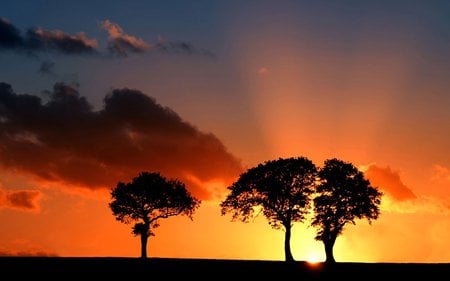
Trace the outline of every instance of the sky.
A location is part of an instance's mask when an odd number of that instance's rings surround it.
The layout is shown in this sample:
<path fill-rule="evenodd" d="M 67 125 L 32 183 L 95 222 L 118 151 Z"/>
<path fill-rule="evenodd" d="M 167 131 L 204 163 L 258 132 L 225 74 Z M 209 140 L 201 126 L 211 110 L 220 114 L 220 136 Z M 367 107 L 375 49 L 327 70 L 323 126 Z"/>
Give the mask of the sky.
<path fill-rule="evenodd" d="M 109 208 L 110 191 L 119 181 L 128 182 L 141 171 L 158 171 L 170 178 L 177 178 L 185 182 L 191 193 L 203 201 L 192 220 L 182 216 L 165 219 L 149 240 L 148 255 L 154 257 L 248 259 L 284 260 L 283 231 L 271 229 L 263 216 L 249 223 L 231 222 L 231 216 L 221 216 L 219 203 L 226 198 L 227 188 L 245 170 L 265 161 L 285 157 L 308 157 L 320 168 L 326 159 L 337 158 L 354 163 L 383 194 L 380 217 L 370 225 L 365 220 L 346 227 L 334 246 L 336 261 L 375 262 L 450 262 L 450 66 L 450 3 L 446 1 L 122 1 L 2 1 L 0 7 L 0 255 L 77 256 L 140 256 L 139 239 L 131 234 L 131 226 L 116 221 Z M 307 221 L 293 226 L 292 251 L 296 260 L 325 259 L 323 244 L 314 240 L 314 230 Z"/>

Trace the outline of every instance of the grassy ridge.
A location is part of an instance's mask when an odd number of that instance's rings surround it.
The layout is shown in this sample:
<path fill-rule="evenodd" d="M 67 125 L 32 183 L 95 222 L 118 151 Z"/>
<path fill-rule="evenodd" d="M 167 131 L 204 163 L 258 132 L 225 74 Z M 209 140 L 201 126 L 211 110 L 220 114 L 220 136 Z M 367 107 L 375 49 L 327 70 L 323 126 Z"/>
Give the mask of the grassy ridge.
<path fill-rule="evenodd" d="M 96 274 L 111 274 L 116 273 L 139 274 L 148 273 L 169 278 L 184 275 L 184 277 L 215 277 L 219 275 L 225 277 L 237 277 L 241 276 L 264 277 L 264 280 L 273 275 L 296 277 L 312 280 L 337 279 L 367 279 L 400 277 L 402 281 L 406 278 L 432 278 L 447 279 L 450 273 L 450 264 L 392 263 L 339 263 L 332 265 L 319 263 L 314 265 L 303 262 L 287 263 L 279 261 L 254 261 L 232 260 L 152 258 L 145 260 L 134 258 L 70 258 L 48 257 L 0 257 L 0 272 L 5 273 L 11 273 L 18 277 L 30 274 L 66 274 L 62 276 L 91 273 Z"/>

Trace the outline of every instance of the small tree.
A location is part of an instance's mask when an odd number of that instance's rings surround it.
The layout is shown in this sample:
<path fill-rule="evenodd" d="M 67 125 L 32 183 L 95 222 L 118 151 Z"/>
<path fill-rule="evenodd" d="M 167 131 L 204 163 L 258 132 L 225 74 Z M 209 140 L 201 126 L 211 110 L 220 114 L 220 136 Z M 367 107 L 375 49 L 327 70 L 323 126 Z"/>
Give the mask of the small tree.
<path fill-rule="evenodd" d="M 381 200 L 382 193 L 377 190 L 377 188 L 371 186 L 369 181 L 364 176 L 353 164 L 336 159 L 330 159 L 325 161 L 324 167 L 319 170 L 318 175 L 320 181 L 316 188 L 317 195 L 314 199 L 314 208 L 315 216 L 311 224 L 318 230 L 315 239 L 324 243 L 326 258 L 326 262 L 335 263 L 333 249 L 337 236 L 341 234 L 346 223 L 350 223 L 355 224 L 355 218 L 361 219 L 365 218 L 370 222 L 378 218 L 380 212 L 379 207 Z"/>
<path fill-rule="evenodd" d="M 238 219 L 244 222 L 246 222 L 255 217 L 262 211 L 271 226 L 276 229 L 285 229 L 285 239 L 284 248 L 286 261 L 293 261 L 290 245 L 291 229 L 294 222 L 299 222 L 303 221 L 310 205 L 310 195 L 313 191 L 313 187 L 316 171 L 315 165 L 308 158 L 300 157 L 268 161 L 248 170 L 240 176 L 238 180 L 229 187 L 230 192 L 226 199 L 220 204 L 222 215 L 228 213 L 232 213 L 232 220 Z"/>
<path fill-rule="evenodd" d="M 117 220 L 127 224 L 135 222 L 132 233 L 141 237 L 141 258 L 147 258 L 147 241 L 149 236 L 155 235 L 151 230 L 159 226 L 159 220 L 178 215 L 187 215 L 191 220 L 193 214 L 200 204 L 200 201 L 193 197 L 186 189 L 185 184 L 177 180 L 168 180 L 158 173 L 142 172 L 129 183 L 119 182 L 111 192 L 112 201 L 108 204 Z"/>

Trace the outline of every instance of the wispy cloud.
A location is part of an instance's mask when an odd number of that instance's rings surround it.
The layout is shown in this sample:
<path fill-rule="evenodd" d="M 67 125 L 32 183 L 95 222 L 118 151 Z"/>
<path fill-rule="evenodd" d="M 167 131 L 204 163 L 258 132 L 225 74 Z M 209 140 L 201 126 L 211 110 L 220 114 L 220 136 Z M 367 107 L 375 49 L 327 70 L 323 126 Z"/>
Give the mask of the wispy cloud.
<path fill-rule="evenodd" d="M 108 32 L 108 48 L 109 52 L 116 55 L 125 56 L 130 52 L 135 53 L 141 53 L 146 51 L 152 48 L 152 45 L 148 44 L 142 39 L 132 35 L 127 34 L 123 30 L 119 25 L 112 22 L 108 20 L 105 20 L 100 23 L 100 27 Z"/>
<path fill-rule="evenodd" d="M 54 71 L 55 63 L 53 61 L 49 61 L 47 60 L 42 62 L 38 70 L 39 73 L 43 74 L 47 74 L 54 75 Z"/>
<path fill-rule="evenodd" d="M 214 58 L 215 54 L 211 51 L 206 49 L 200 48 L 195 47 L 195 46 L 188 42 L 180 41 L 173 41 L 165 39 L 160 36 L 157 43 L 155 45 L 155 49 L 160 52 L 174 54 L 198 55 Z"/>
<path fill-rule="evenodd" d="M 36 55 L 42 52 L 54 52 L 66 55 L 98 55 L 105 54 L 105 51 L 100 51 L 98 47 L 98 40 L 94 38 L 89 38 L 85 32 L 79 32 L 75 34 L 70 34 L 60 30 L 47 30 L 41 27 L 28 29 L 23 36 L 21 31 L 6 19 L 0 17 L 0 49 Z M 100 22 L 100 28 L 104 30 L 108 33 L 107 53 L 111 54 L 116 57 L 125 57 L 131 54 L 143 54 L 148 53 L 171 54 L 197 55 L 211 57 L 215 56 L 213 52 L 203 48 L 199 48 L 188 42 L 180 40 L 168 40 L 161 37 L 154 43 L 149 43 L 145 41 L 137 36 L 126 33 L 118 24 L 107 19 Z"/>
<path fill-rule="evenodd" d="M 170 177 L 177 177 L 186 181 L 195 195 L 205 199 L 213 195 L 213 191 L 196 183 L 220 182 L 230 183 L 242 170 L 240 161 L 228 151 L 221 141 L 211 133 L 205 133 L 185 121 L 174 111 L 157 103 L 154 99 L 137 90 L 129 89 L 115 89 L 104 98 L 104 107 L 98 111 L 94 111 L 86 99 L 80 95 L 76 89 L 64 84 L 57 84 L 49 94 L 49 101 L 43 104 L 38 96 L 16 94 L 10 85 L 0 82 L 0 150 L 0 163 L 4 167 L 28 174 L 50 182 L 59 182 L 64 185 L 80 186 L 93 189 L 100 188 L 111 188 L 119 181 L 127 181 L 143 170 L 157 170 Z"/>
<path fill-rule="evenodd" d="M 131 53 L 143 53 L 154 52 L 170 54 L 201 55 L 201 56 L 214 57 L 214 53 L 206 49 L 196 47 L 192 44 L 188 42 L 177 40 L 169 40 L 159 36 L 156 43 L 149 43 L 138 37 L 127 33 L 123 30 L 121 26 L 107 19 L 99 23 L 100 27 L 108 32 L 108 50 L 111 54 L 121 56 L 127 56 Z"/>
<path fill-rule="evenodd" d="M 97 49 L 98 44 L 96 39 L 91 39 L 86 36 L 84 32 L 80 32 L 74 35 L 71 35 L 59 30 L 48 31 L 41 28 L 28 30 L 26 40 L 26 47 L 32 50 L 40 50 L 44 51 L 53 50 L 69 55 L 74 54 L 93 54 L 97 52 L 96 47 Z"/>
<path fill-rule="evenodd" d="M 396 200 L 389 196 L 383 198 L 381 206 L 382 212 L 406 213 L 407 214 L 429 214 L 450 215 L 450 202 L 444 198 L 440 198 L 428 196 L 418 196 L 415 200 L 401 201 Z"/>
<path fill-rule="evenodd" d="M 97 40 L 88 38 L 83 31 L 73 35 L 71 35 L 62 31 L 58 30 L 49 31 L 42 28 L 29 29 L 23 37 L 19 30 L 12 24 L 4 18 L 0 18 L 0 48 L 7 49 L 14 51 L 25 52 L 42 52 L 53 51 L 68 55 L 93 54 L 97 54 Z"/>
<path fill-rule="evenodd" d="M 449 183 L 450 185 L 450 169 L 442 165 L 436 164 L 434 164 L 432 170 L 433 168 L 433 172 L 431 180 L 435 182 L 444 183 Z"/>
<path fill-rule="evenodd" d="M 39 201 L 42 195 L 40 191 L 36 190 L 6 190 L 0 187 L 0 208 L 7 208 L 19 210 L 24 211 L 39 211 Z"/>

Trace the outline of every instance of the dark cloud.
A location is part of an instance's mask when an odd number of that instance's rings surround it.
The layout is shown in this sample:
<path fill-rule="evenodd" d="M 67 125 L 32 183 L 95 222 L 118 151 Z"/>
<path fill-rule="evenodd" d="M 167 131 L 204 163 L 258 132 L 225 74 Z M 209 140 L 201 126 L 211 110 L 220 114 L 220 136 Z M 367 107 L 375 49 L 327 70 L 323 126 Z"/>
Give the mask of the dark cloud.
<path fill-rule="evenodd" d="M 40 66 L 38 72 L 42 74 L 47 74 L 54 75 L 54 71 L 55 63 L 52 61 L 43 61 Z"/>
<path fill-rule="evenodd" d="M 383 191 L 389 194 L 393 198 L 400 201 L 416 199 L 417 197 L 410 188 L 407 187 L 402 181 L 398 172 L 394 171 L 389 167 L 380 167 L 376 165 L 370 165 L 365 173 L 366 177 L 370 180 L 371 184 L 378 187 Z"/>
<path fill-rule="evenodd" d="M 23 48 L 24 44 L 24 40 L 21 36 L 20 31 L 8 21 L 5 19 L 0 17 L 0 47 L 3 48 Z"/>
<path fill-rule="evenodd" d="M 50 31 L 40 28 L 30 29 L 27 31 L 25 36 L 22 36 L 19 30 L 13 25 L 3 18 L 0 18 L 0 48 L 7 49 L 14 51 L 34 53 L 40 51 L 56 51 L 67 55 L 92 54 L 96 54 L 97 43 L 96 39 L 90 39 L 86 37 L 85 33 L 81 32 L 74 35 L 71 35 L 59 30 Z"/>
<path fill-rule="evenodd" d="M 85 98 L 79 95 L 78 90 L 63 84 L 56 84 L 49 96 L 49 101 L 44 104 L 38 96 L 15 94 L 9 84 L 0 83 L 0 163 L 3 167 L 32 174 L 42 179 L 93 188 L 111 188 L 119 181 L 127 181 L 143 170 L 159 171 L 168 176 L 182 179 L 191 187 L 194 194 L 204 199 L 212 195 L 212 191 L 206 189 L 203 183 L 217 181 L 231 182 L 242 170 L 240 162 L 229 152 L 219 139 L 212 134 L 205 133 L 181 119 L 181 117 L 169 108 L 161 106 L 152 98 L 139 91 L 130 89 L 115 89 L 104 98 L 104 108 L 95 112 Z"/>
<path fill-rule="evenodd" d="M 57 51 L 67 55 L 78 54 L 93 54 L 97 53 L 96 49 L 97 45 L 96 39 L 91 39 L 87 38 L 84 32 L 80 32 L 74 35 L 71 35 L 59 30 L 49 31 L 40 28 L 28 30 L 26 40 L 26 47 L 33 51 L 35 50 L 40 51 Z"/>
<path fill-rule="evenodd" d="M 39 201 L 41 197 L 41 192 L 36 190 L 5 190 L 0 188 L 0 208 L 9 208 L 16 209 L 24 211 L 35 211 L 39 210 Z"/>
<path fill-rule="evenodd" d="M 162 40 L 160 39 L 158 43 L 155 46 L 156 49 L 161 52 L 168 53 L 182 54 L 191 55 L 200 55 L 209 57 L 213 58 L 216 56 L 211 51 L 204 49 L 199 49 L 194 46 L 190 43 L 181 41 L 174 41 Z"/>

